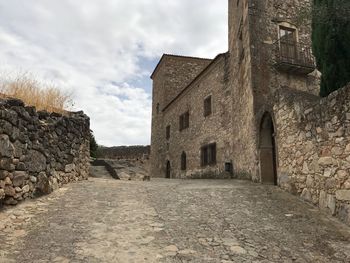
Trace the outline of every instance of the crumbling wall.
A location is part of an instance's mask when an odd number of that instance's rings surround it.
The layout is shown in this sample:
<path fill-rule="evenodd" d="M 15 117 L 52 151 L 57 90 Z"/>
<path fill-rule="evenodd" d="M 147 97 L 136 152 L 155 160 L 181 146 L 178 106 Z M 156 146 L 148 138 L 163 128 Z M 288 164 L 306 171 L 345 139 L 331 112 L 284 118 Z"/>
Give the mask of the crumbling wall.
<path fill-rule="evenodd" d="M 282 188 L 299 195 L 304 199 L 335 215 L 343 221 L 350 225 L 350 106 L 350 85 L 320 100 L 289 90 L 281 90 L 278 96 L 279 100 L 274 109 L 277 129 L 278 171 L 279 184 Z"/>
<path fill-rule="evenodd" d="M 46 112 L 37 112 L 34 107 L 25 107 L 22 101 L 15 99 L 0 99 L 0 203 L 14 205 L 20 201 L 32 197 L 36 195 L 47 194 L 58 188 L 63 184 L 84 179 L 87 179 L 89 166 L 89 119 L 83 112 L 69 113 L 65 116 L 55 113 L 50 114 Z"/>

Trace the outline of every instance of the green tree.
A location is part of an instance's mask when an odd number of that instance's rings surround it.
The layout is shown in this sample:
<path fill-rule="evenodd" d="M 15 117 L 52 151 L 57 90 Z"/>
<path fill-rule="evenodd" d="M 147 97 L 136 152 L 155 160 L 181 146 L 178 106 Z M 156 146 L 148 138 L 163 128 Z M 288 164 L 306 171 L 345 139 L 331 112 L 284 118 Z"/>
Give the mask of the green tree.
<path fill-rule="evenodd" d="M 98 145 L 96 141 L 92 130 L 90 130 L 90 156 L 96 158 L 97 158 Z"/>
<path fill-rule="evenodd" d="M 350 80 L 350 11 L 350 0 L 314 0 L 312 14 L 312 42 L 313 52 L 316 58 L 317 69 L 322 73 L 321 82 L 320 95 L 324 97 L 336 90 L 345 86 Z"/>

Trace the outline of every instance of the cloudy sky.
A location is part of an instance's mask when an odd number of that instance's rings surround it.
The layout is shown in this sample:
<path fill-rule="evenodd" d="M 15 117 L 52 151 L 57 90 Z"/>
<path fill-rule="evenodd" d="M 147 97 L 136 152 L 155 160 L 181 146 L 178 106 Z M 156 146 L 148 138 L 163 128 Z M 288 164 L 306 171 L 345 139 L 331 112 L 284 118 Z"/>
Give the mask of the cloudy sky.
<path fill-rule="evenodd" d="M 65 91 L 72 93 L 75 104 L 75 110 L 83 110 L 91 117 L 91 128 L 94 132 L 98 143 L 106 146 L 121 145 L 150 144 L 151 112 L 151 83 L 149 76 L 163 53 L 179 54 L 213 58 L 216 54 L 227 51 L 227 0 L 83 0 L 0 0 L 0 72 L 30 72 L 40 79 L 53 82 Z"/>

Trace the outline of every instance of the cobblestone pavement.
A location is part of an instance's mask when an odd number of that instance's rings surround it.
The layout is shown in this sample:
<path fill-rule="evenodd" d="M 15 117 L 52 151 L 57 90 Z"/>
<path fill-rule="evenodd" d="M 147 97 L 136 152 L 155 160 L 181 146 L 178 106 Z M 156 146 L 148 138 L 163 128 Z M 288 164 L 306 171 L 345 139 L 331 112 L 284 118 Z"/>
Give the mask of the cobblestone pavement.
<path fill-rule="evenodd" d="M 230 180 L 217 181 L 209 180 L 184 181 L 176 180 L 154 179 L 150 182 L 123 181 L 101 178 L 91 178 L 87 181 L 68 185 L 47 196 L 23 203 L 14 208 L 9 208 L 0 212 L 0 262 L 119 262 L 123 263 L 136 262 L 328 262 L 350 262 L 350 229 L 336 220 L 321 213 L 315 208 L 284 192 L 275 187 L 259 185 L 244 181 Z"/>

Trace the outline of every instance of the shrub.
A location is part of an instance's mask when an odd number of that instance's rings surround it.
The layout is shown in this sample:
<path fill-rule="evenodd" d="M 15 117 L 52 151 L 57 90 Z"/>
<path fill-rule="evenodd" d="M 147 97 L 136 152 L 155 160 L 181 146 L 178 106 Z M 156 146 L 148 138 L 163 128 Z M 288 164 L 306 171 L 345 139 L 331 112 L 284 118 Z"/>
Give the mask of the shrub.
<path fill-rule="evenodd" d="M 94 136 L 93 132 L 94 131 L 90 130 L 90 156 L 94 158 L 97 158 L 98 156 L 98 148 L 99 148 Z"/>
<path fill-rule="evenodd" d="M 55 112 L 64 114 L 68 110 L 73 106 L 71 95 L 65 93 L 53 84 L 49 84 L 39 81 L 30 74 L 19 74 L 14 77 L 1 77 L 0 82 L 0 97 L 10 97 L 17 98 L 23 101 L 26 105 L 31 106 L 35 106 L 37 110 L 44 110 L 50 112 Z"/>
<path fill-rule="evenodd" d="M 349 0 L 314 0 L 312 16 L 312 33 L 313 51 L 316 58 L 317 66 L 318 70 L 322 73 L 320 95 L 323 97 L 344 86 L 350 81 L 350 50 L 349 46 L 350 40 L 350 4 Z"/>

